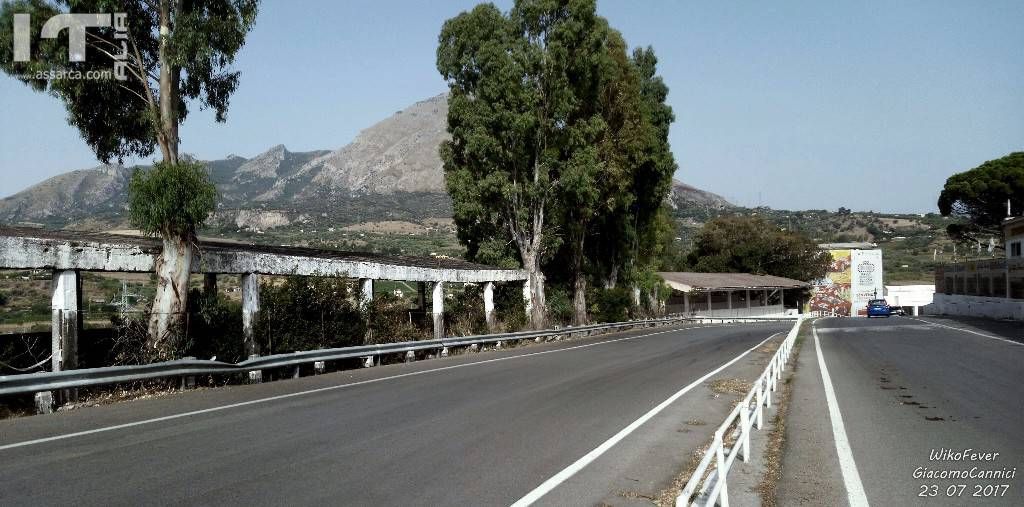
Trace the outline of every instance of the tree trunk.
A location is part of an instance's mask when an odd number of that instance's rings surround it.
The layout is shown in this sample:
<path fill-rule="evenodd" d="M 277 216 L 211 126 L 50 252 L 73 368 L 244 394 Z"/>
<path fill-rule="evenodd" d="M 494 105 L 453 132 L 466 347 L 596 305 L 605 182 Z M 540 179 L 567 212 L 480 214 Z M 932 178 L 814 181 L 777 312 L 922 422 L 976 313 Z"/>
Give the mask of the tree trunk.
<path fill-rule="evenodd" d="M 583 240 L 581 237 L 576 243 L 576 250 L 573 256 L 573 265 L 574 287 L 573 303 L 574 309 L 573 324 L 579 326 L 588 324 L 586 300 L 586 280 L 582 269 L 583 247 Z"/>
<path fill-rule="evenodd" d="M 149 335 L 147 346 L 147 354 L 151 360 L 158 361 L 175 359 L 180 352 L 179 348 L 182 336 L 184 319 L 187 309 L 187 294 L 193 254 L 193 246 L 190 240 L 183 238 L 163 238 L 163 251 L 157 259 L 155 268 L 157 283 L 148 329 Z"/>
<path fill-rule="evenodd" d="M 546 306 L 544 290 L 544 276 L 540 269 L 539 256 L 530 250 L 520 253 L 523 259 L 524 269 L 527 272 L 529 284 L 530 324 L 533 329 L 544 329 L 546 326 Z"/>
<path fill-rule="evenodd" d="M 613 264 L 610 268 L 604 282 L 605 289 L 613 289 L 616 287 L 619 267 L 617 264 Z"/>

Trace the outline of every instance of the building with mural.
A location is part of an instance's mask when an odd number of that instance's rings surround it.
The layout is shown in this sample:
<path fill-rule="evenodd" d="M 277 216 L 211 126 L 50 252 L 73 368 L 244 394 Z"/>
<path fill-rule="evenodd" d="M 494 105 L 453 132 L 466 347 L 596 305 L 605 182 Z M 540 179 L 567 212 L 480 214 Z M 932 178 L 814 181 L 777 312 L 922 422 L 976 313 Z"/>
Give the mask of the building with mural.
<path fill-rule="evenodd" d="M 862 249 L 857 246 L 875 246 L 871 244 L 827 244 L 820 246 L 828 250 L 832 257 L 832 262 L 825 277 L 813 284 L 812 294 L 808 304 L 808 310 L 841 316 L 851 316 L 866 315 L 867 302 L 871 299 L 884 297 L 882 259 L 882 251 L 878 249 Z"/>

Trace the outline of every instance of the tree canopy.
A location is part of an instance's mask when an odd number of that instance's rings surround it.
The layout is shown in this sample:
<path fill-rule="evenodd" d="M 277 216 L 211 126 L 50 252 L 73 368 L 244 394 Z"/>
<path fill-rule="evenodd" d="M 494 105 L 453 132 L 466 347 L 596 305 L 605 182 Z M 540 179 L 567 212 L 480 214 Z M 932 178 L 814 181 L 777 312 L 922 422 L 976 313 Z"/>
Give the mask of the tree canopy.
<path fill-rule="evenodd" d="M 823 278 L 831 261 L 831 256 L 820 248 L 809 238 L 797 232 L 783 230 L 763 218 L 742 216 L 718 217 L 706 223 L 695 238 L 693 248 L 688 257 L 690 269 L 701 272 L 738 272 L 779 276 L 804 281 L 810 281 Z"/>
<path fill-rule="evenodd" d="M 938 200 L 938 205 L 941 215 L 965 219 L 966 223 L 949 224 L 947 231 L 953 239 L 974 240 L 981 234 L 998 235 L 1000 223 L 1007 215 L 1007 201 L 1011 203 L 1011 211 L 1019 214 L 1024 212 L 1024 152 L 1015 152 L 1001 158 L 988 161 L 973 169 L 949 177 L 946 182 Z"/>
<path fill-rule="evenodd" d="M 216 121 L 225 122 L 230 96 L 238 87 L 239 73 L 230 68 L 256 18 L 258 0 L 151 1 L 147 0 L 127 0 L 116 2 L 105 0 L 17 0 L 0 5 L 0 69 L 38 91 L 48 93 L 60 99 L 67 109 L 69 123 L 76 128 L 102 162 L 152 154 L 159 144 L 165 161 L 178 161 L 178 126 L 186 117 L 191 104 L 214 110 Z M 70 61 L 67 30 L 62 30 L 55 39 L 40 38 L 40 30 L 48 18 L 61 12 L 82 13 L 124 13 L 125 31 L 116 26 L 87 28 L 85 35 L 86 52 L 84 61 Z M 28 62 L 13 61 L 14 13 L 31 14 L 31 54 Z M 118 57 L 125 54 L 124 80 L 119 80 L 113 70 Z M 94 78 L 78 79 L 89 71 Z M 119 38 L 119 31 L 128 34 L 125 39 Z"/>
<path fill-rule="evenodd" d="M 651 252 L 664 235 L 649 232 L 667 230 L 658 219 L 675 167 L 667 143 L 668 126 L 674 117 L 664 101 L 668 90 L 656 75 L 656 59 L 651 48 L 635 51 L 631 59 L 625 39 L 597 14 L 594 0 L 518 0 L 507 14 L 486 3 L 447 21 L 442 29 L 437 52 L 437 68 L 450 85 L 448 127 L 453 138 L 440 147 L 459 238 L 471 260 L 494 262 L 511 255 L 529 272 L 535 323 L 544 307 L 543 283 L 546 277 L 573 287 L 577 321 L 585 320 L 584 296 L 588 279 L 611 280 L 641 252 Z"/>
<path fill-rule="evenodd" d="M 176 164 L 159 162 L 150 170 L 135 169 L 129 184 L 129 212 L 131 224 L 146 234 L 168 237 L 194 238 L 197 230 L 215 208 L 217 196 L 216 187 L 211 181 L 203 164 L 192 161 L 183 161 Z"/>

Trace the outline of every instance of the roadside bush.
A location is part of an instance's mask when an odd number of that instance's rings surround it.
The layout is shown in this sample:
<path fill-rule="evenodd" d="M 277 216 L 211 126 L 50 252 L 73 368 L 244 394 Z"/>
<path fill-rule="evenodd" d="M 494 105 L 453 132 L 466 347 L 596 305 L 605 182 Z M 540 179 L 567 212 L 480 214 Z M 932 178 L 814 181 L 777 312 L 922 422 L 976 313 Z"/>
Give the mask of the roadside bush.
<path fill-rule="evenodd" d="M 487 332 L 486 320 L 484 311 L 483 294 L 482 286 L 476 285 L 465 285 L 462 290 L 454 293 L 451 298 L 446 300 L 445 317 L 447 334 L 454 336 L 465 336 L 483 334 Z"/>
<path fill-rule="evenodd" d="M 289 352 L 360 345 L 366 332 L 366 324 L 355 300 L 351 295 L 356 293 L 355 282 L 334 278 L 311 276 L 293 276 L 285 278 L 282 283 L 265 283 L 260 286 L 261 309 L 256 334 L 261 353 L 265 355 Z"/>
<path fill-rule="evenodd" d="M 498 283 L 495 288 L 494 294 L 495 302 L 495 314 L 499 330 L 506 332 L 520 331 L 526 329 L 529 323 L 526 313 L 526 308 L 521 283 Z"/>
<path fill-rule="evenodd" d="M 245 359 L 242 326 L 242 312 L 240 303 L 225 300 L 213 295 L 207 295 L 194 288 L 189 295 L 189 313 L 187 323 L 187 338 L 184 344 L 184 353 L 180 356 L 193 356 L 200 359 L 209 359 L 215 357 L 220 361 L 237 362 Z"/>
<path fill-rule="evenodd" d="M 546 299 L 549 324 L 562 326 L 567 325 L 572 322 L 574 311 L 572 300 L 569 292 L 566 288 L 559 286 L 550 286 L 547 290 L 545 295 Z"/>
<path fill-rule="evenodd" d="M 0 306 L 6 306 L 9 300 L 8 295 L 4 292 L 0 292 Z"/>
<path fill-rule="evenodd" d="M 590 315 L 593 321 L 601 323 L 618 322 L 628 320 L 633 306 L 631 290 L 623 287 L 616 287 L 611 289 L 597 288 L 592 288 L 588 298 L 590 302 Z"/>
<path fill-rule="evenodd" d="M 392 294 L 375 294 L 374 299 L 366 304 L 363 313 L 369 332 L 365 341 L 369 344 L 389 343 L 424 339 L 429 337 L 430 333 L 414 325 L 410 321 L 408 303 L 404 298 L 400 298 Z"/>

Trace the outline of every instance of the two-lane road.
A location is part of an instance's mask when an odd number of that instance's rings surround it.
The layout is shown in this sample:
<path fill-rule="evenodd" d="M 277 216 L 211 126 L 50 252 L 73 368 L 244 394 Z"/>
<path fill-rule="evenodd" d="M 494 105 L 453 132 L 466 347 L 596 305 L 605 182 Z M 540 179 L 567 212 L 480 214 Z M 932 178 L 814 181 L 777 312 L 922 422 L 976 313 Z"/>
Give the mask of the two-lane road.
<path fill-rule="evenodd" d="M 258 385 L 183 393 L 172 397 L 0 422 L 0 505 L 93 505 L 166 503 L 245 504 L 508 505 L 523 497 L 689 384 L 792 325 L 787 323 L 704 327 L 680 330 L 644 329 L 609 337 L 368 369 Z M 613 465 L 603 474 L 579 474 L 571 501 L 591 505 L 603 496 L 617 469 Z M 712 422 L 718 414 L 703 414 Z"/>
<path fill-rule="evenodd" d="M 866 500 L 873 505 L 1024 505 L 1024 346 L 1006 337 L 973 330 L 961 330 L 955 321 L 896 317 L 887 319 L 819 319 L 815 324 L 815 338 L 806 342 L 802 351 L 799 384 L 795 386 L 793 409 L 798 430 L 787 435 L 794 442 L 785 459 L 781 498 L 793 504 Z M 971 448 L 977 459 L 951 459 L 942 449 L 960 452 Z M 823 469 L 833 476 L 813 489 L 801 485 L 818 479 Z M 996 474 L 993 478 L 978 478 L 978 474 Z"/>

